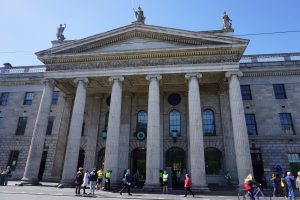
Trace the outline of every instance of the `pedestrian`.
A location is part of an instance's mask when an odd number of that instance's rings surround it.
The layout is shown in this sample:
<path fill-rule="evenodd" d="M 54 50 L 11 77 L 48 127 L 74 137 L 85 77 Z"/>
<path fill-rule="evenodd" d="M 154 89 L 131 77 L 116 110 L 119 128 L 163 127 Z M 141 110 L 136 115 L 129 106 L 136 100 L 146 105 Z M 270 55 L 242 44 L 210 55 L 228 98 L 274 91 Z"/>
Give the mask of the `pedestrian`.
<path fill-rule="evenodd" d="M 92 172 L 90 174 L 90 194 L 94 196 L 95 189 L 97 180 L 97 177 L 96 168 L 93 168 Z"/>
<path fill-rule="evenodd" d="M 83 168 L 81 167 L 80 166 L 79 170 L 76 175 L 75 184 L 75 189 L 76 187 L 75 191 L 75 195 L 77 196 L 80 196 L 81 185 L 83 184 Z"/>
<path fill-rule="evenodd" d="M 124 179 L 125 177 L 124 185 L 120 192 L 120 195 L 122 195 L 122 192 L 127 188 L 128 195 L 132 196 L 130 195 L 132 195 L 130 191 L 131 186 L 132 182 L 132 176 L 130 172 L 130 169 L 127 169 L 126 173 Z"/>
<path fill-rule="evenodd" d="M 160 174 L 159 172 L 160 178 L 160 184 L 162 188 L 163 186 L 163 177 L 162 179 L 163 175 L 163 170 L 160 170 Z"/>
<path fill-rule="evenodd" d="M 112 171 L 108 169 L 105 173 L 105 189 L 109 191 L 110 191 L 110 179 Z"/>
<path fill-rule="evenodd" d="M 298 188 L 300 193 L 300 172 L 298 172 L 297 175 L 298 175 L 296 181 L 296 188 Z"/>
<path fill-rule="evenodd" d="M 275 174 L 272 174 L 272 176 L 270 180 L 273 188 L 273 197 L 275 197 L 277 192 L 276 193 L 277 189 L 276 191 L 277 186 L 276 181 L 277 180 Z"/>
<path fill-rule="evenodd" d="M 83 194 L 87 194 L 86 191 L 87 186 L 89 185 L 89 180 L 90 182 L 89 177 L 89 172 L 87 169 L 85 173 L 84 172 L 83 183 Z"/>
<path fill-rule="evenodd" d="M 291 200 L 295 200 L 294 188 L 295 182 L 294 176 L 293 176 L 291 172 L 287 172 L 287 176 L 285 177 L 285 181 L 287 186 L 288 192 L 288 198 Z"/>
<path fill-rule="evenodd" d="M 187 192 L 191 193 L 193 196 L 194 198 L 194 194 L 192 190 L 191 189 L 191 182 L 190 178 L 188 174 L 186 174 L 185 177 L 184 183 L 185 193 L 184 197 L 187 197 Z"/>
<path fill-rule="evenodd" d="M 168 175 L 166 171 L 167 170 L 164 170 L 163 177 L 163 193 L 168 193 Z"/>
<path fill-rule="evenodd" d="M 255 199 L 254 196 L 253 192 L 254 190 L 253 186 L 256 185 L 258 187 L 262 185 L 258 183 L 253 180 L 253 178 L 252 174 L 250 174 L 245 178 L 244 183 L 245 190 L 246 189 L 249 193 L 250 195 L 250 199 L 253 200 Z"/>
<path fill-rule="evenodd" d="M 4 174 L 4 186 L 7 186 L 8 182 L 8 179 L 12 177 L 11 170 L 10 166 L 7 166 L 7 167 L 3 174 Z"/>
<path fill-rule="evenodd" d="M 102 187 L 103 174 L 103 170 L 101 167 L 97 172 L 97 190 L 101 189 Z"/>
<path fill-rule="evenodd" d="M 226 180 L 228 186 L 231 186 L 231 180 L 232 178 L 230 173 L 229 170 L 227 170 L 224 176 L 224 177 Z"/>

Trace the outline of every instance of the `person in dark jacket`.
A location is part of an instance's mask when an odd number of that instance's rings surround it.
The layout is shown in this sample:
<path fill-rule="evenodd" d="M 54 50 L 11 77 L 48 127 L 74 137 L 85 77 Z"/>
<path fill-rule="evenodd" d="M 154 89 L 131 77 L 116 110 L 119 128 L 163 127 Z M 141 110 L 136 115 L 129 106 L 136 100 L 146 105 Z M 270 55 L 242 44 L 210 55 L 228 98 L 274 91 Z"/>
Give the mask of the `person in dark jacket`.
<path fill-rule="evenodd" d="M 81 167 L 80 166 L 79 170 L 76 175 L 75 184 L 75 189 L 76 187 L 75 191 L 75 195 L 78 196 L 80 195 L 81 186 L 83 183 L 83 168 Z"/>
<path fill-rule="evenodd" d="M 186 174 L 185 177 L 184 185 L 185 191 L 185 196 L 184 197 L 188 196 L 187 195 L 187 192 L 191 193 L 193 196 L 194 198 L 194 194 L 192 190 L 191 189 L 191 182 L 190 178 L 188 174 Z"/>
<path fill-rule="evenodd" d="M 90 184 L 90 194 L 92 194 L 94 196 L 95 189 L 97 181 L 97 177 L 96 168 L 93 168 L 93 170 L 90 174 L 90 180 L 89 178 Z"/>
<path fill-rule="evenodd" d="M 121 189 L 120 194 L 121 196 L 122 194 L 122 193 L 127 187 L 128 195 L 132 196 L 130 195 L 132 195 L 130 191 L 131 186 L 132 182 L 132 174 L 131 176 L 130 171 L 128 168 L 127 171 L 125 175 L 124 187 Z"/>

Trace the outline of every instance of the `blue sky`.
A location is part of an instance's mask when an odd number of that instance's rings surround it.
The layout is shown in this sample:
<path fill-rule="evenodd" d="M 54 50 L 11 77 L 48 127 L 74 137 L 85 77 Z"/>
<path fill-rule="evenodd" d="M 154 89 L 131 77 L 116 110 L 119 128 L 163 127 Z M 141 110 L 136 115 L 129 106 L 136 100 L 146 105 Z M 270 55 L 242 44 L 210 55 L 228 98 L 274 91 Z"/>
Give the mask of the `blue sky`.
<path fill-rule="evenodd" d="M 9 62 L 14 66 L 36 65 L 41 64 L 33 53 L 51 47 L 51 41 L 56 39 L 56 29 L 59 24 L 68 24 L 64 34 L 67 39 L 78 39 L 130 24 L 134 19 L 133 6 L 138 7 L 139 3 L 144 11 L 146 19 L 146 24 L 196 31 L 216 30 L 221 29 L 221 18 L 224 11 L 227 11 L 232 20 L 235 31 L 235 35 L 240 35 L 252 33 L 274 32 L 281 31 L 300 30 L 300 1 L 298 0 L 0 0 L 1 15 L 0 22 L 0 66 L 5 62 Z M 300 32 L 297 33 L 279 34 L 256 36 L 242 36 L 251 40 L 245 54 L 275 53 L 286 52 L 300 52 Z"/>

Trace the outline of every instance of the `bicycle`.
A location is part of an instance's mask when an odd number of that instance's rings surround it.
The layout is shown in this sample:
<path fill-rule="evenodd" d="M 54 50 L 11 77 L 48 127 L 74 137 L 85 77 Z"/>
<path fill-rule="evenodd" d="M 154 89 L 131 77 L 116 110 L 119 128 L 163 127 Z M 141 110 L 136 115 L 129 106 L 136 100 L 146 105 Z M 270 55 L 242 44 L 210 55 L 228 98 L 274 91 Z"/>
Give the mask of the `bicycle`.
<path fill-rule="evenodd" d="M 265 200 L 267 199 L 263 192 L 262 191 L 260 187 L 256 187 L 253 192 L 253 198 L 256 200 Z M 248 190 L 244 189 L 240 189 L 238 193 L 238 199 L 241 200 L 249 200 L 247 199 L 251 200 L 251 194 Z M 270 196 L 270 200 L 272 199 Z"/>

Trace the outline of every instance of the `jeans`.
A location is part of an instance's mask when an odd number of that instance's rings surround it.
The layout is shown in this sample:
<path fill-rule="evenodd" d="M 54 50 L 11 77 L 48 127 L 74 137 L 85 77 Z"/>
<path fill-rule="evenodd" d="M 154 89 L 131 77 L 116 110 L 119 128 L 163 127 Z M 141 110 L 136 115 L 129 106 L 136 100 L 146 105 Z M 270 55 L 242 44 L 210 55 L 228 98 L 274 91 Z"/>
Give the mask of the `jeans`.
<path fill-rule="evenodd" d="M 294 200 L 295 198 L 294 189 L 291 185 L 291 187 L 288 187 L 288 196 L 290 200 Z"/>
<path fill-rule="evenodd" d="M 81 188 L 81 184 L 76 184 L 76 191 L 75 189 L 76 196 L 78 194 L 79 196 Z"/>
<path fill-rule="evenodd" d="M 94 195 L 96 185 L 96 181 L 90 181 L 90 194 Z"/>

